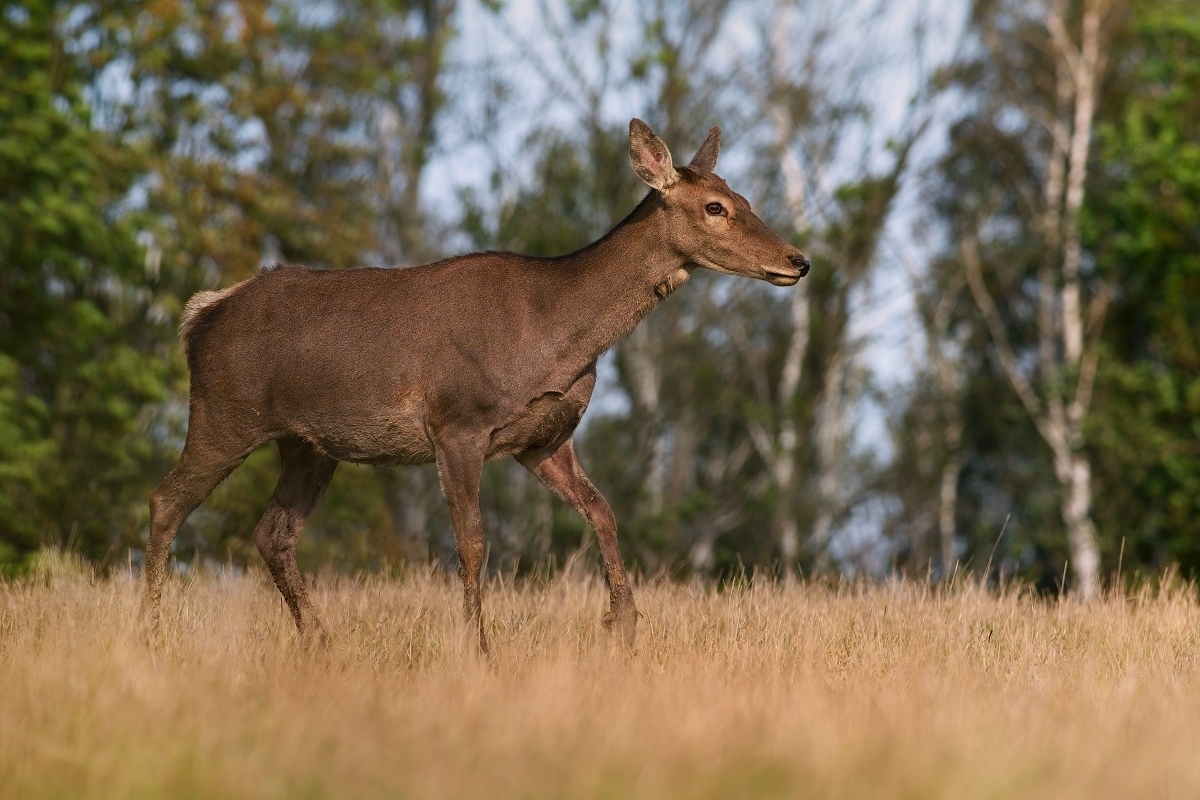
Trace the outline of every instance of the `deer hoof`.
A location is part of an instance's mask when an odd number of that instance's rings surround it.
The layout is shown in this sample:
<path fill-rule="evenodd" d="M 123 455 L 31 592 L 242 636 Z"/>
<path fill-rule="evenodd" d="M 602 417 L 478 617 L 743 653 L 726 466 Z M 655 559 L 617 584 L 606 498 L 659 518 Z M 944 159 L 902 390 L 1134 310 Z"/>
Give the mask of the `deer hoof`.
<path fill-rule="evenodd" d="M 638 613 L 632 606 L 608 611 L 602 617 L 602 626 L 606 631 L 619 637 L 621 644 L 628 650 L 632 651 L 636 636 L 636 625 Z"/>
<path fill-rule="evenodd" d="M 309 652 L 323 651 L 329 648 L 331 640 L 324 626 L 318 622 L 309 624 L 298 630 L 298 642 L 302 650 Z"/>

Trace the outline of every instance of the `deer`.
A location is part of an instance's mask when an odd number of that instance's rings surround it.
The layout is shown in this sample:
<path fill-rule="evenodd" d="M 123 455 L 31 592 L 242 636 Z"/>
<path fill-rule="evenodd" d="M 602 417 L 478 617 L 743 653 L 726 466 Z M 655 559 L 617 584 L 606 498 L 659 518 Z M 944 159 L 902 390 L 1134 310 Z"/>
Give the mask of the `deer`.
<path fill-rule="evenodd" d="M 149 495 L 151 522 L 145 553 L 142 615 L 157 632 L 170 546 L 184 520 L 250 453 L 274 440 L 281 465 L 278 481 L 252 537 L 293 617 L 301 642 L 328 638 L 297 566 L 296 543 L 341 462 L 383 465 L 434 464 L 450 514 L 462 586 L 466 635 L 489 653 L 479 586 L 486 548 L 478 498 L 485 461 L 511 456 L 585 519 L 598 540 L 610 597 L 601 625 L 632 651 L 639 616 L 619 546 L 615 514 L 581 467 L 572 439 L 596 386 L 597 360 L 700 268 L 791 287 L 809 272 L 810 260 L 753 214 L 749 202 L 714 173 L 721 143 L 720 128 L 713 127 L 688 165 L 676 167 L 667 146 L 644 121 L 635 118 L 628 127 L 631 168 L 650 190 L 629 215 L 602 238 L 570 254 L 547 258 L 493 251 L 467 254 L 416 267 L 327 270 L 279 265 L 219 291 L 200 291 L 185 304 L 179 334 L 190 374 L 189 422 L 180 459 Z"/>

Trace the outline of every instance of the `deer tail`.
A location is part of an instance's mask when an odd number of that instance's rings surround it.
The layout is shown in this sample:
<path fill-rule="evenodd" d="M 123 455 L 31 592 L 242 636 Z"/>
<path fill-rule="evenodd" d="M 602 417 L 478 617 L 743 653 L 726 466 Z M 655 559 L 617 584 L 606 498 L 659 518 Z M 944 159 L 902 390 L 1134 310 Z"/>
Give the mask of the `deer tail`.
<path fill-rule="evenodd" d="M 197 292 L 186 303 L 181 316 L 179 331 L 179 340 L 186 355 L 189 351 L 190 341 L 198 322 L 201 322 L 204 312 L 218 304 L 229 296 L 243 284 L 239 283 L 221 290 L 209 290 Z"/>

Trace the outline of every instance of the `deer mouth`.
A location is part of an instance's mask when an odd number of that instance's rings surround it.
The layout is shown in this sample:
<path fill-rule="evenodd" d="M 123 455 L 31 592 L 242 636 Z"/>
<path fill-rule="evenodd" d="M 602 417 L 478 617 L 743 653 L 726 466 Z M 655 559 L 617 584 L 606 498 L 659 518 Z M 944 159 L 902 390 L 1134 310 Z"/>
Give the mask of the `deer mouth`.
<path fill-rule="evenodd" d="M 793 267 L 764 267 L 764 279 L 773 285 L 778 286 L 791 286 L 796 284 L 807 273 L 807 269 L 800 269 Z"/>

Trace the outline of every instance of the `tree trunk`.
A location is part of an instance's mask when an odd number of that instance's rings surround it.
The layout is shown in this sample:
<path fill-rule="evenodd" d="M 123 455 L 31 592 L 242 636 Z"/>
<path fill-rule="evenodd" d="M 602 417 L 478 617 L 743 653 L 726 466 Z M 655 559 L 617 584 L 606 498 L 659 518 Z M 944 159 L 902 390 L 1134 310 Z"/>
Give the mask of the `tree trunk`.
<path fill-rule="evenodd" d="M 845 406 L 847 402 L 844 389 L 845 351 L 843 346 L 833 353 L 824 375 L 824 386 L 820 399 L 815 428 L 817 464 L 817 483 L 816 488 L 817 514 L 810 540 L 810 547 L 815 559 L 815 568 L 819 573 L 830 569 L 831 561 L 829 550 L 835 513 L 840 504 L 838 496 L 838 474 L 841 463 L 839 449 L 845 437 Z"/>
<path fill-rule="evenodd" d="M 958 483 L 962 468 L 961 454 L 954 449 L 942 469 L 939 496 L 938 527 L 943 579 L 947 579 L 952 573 L 958 558 L 956 539 L 956 523 Z"/>
<path fill-rule="evenodd" d="M 795 291 L 791 311 L 791 331 L 789 344 L 781 374 L 778 406 L 781 417 L 778 440 L 778 448 L 772 464 L 772 472 L 779 495 L 775 513 L 775 530 L 782 562 L 786 567 L 795 564 L 799 557 L 800 543 L 794 503 L 796 462 L 798 454 L 799 438 L 796 402 L 798 395 L 803 362 L 807 352 L 809 337 L 809 298 L 806 287 Z"/>
<path fill-rule="evenodd" d="M 1000 313 L 984 283 L 977 239 L 965 241 L 963 249 L 968 284 L 987 325 L 1004 374 L 1052 451 L 1076 594 L 1085 601 L 1096 597 L 1100 588 L 1100 556 L 1095 527 L 1091 518 L 1091 468 L 1084 452 L 1084 423 L 1089 409 L 1098 356 L 1099 330 L 1108 298 L 1103 288 L 1094 295 L 1085 313 L 1080 271 L 1082 254 L 1080 223 L 1098 90 L 1105 72 L 1104 22 L 1113 9 L 1112 0 L 1086 0 L 1083 4 L 1078 45 L 1067 29 L 1070 8 L 1067 0 L 1055 0 L 1045 7 L 1042 21 L 1054 47 L 1055 104 L 1049 121 L 1050 151 L 1047 155 L 1040 225 L 1047 255 L 1037 271 L 1038 297 L 1036 320 L 1038 337 L 1036 385 L 1020 366 Z"/>
<path fill-rule="evenodd" d="M 389 471 L 386 477 L 386 490 L 389 508 L 392 514 L 394 531 L 399 543 L 402 556 L 406 562 L 413 564 L 424 564 L 430 559 L 430 547 L 425 482 L 419 468 L 405 467 Z"/>
<path fill-rule="evenodd" d="M 659 515 L 663 509 L 666 490 L 667 474 L 665 433 L 663 429 L 660 396 L 661 370 L 659 366 L 658 353 L 654 352 L 655 342 L 650 333 L 650 325 L 637 326 L 620 349 L 630 376 L 627 383 L 642 429 L 641 451 L 646 464 L 645 480 L 648 512 L 653 515 Z"/>
<path fill-rule="evenodd" d="M 1100 592 L 1100 553 L 1095 528 L 1091 518 L 1091 475 L 1090 464 L 1084 455 L 1074 451 L 1064 442 L 1056 447 L 1055 461 L 1056 471 L 1062 491 L 1060 509 L 1067 531 L 1071 575 L 1074 581 L 1073 592 L 1083 601 L 1094 599 Z"/>

